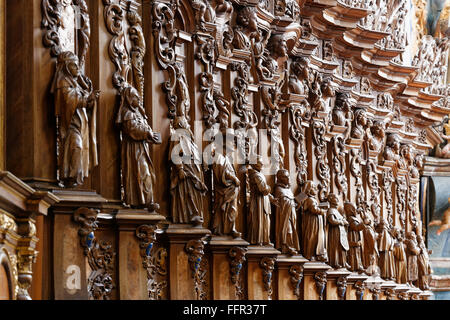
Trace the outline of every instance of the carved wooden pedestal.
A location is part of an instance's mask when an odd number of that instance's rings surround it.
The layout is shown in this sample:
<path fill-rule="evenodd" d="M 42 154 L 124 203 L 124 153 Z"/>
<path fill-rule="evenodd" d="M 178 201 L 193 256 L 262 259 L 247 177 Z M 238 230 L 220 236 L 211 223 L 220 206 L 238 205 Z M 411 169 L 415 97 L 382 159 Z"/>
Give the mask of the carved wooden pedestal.
<path fill-rule="evenodd" d="M 346 296 L 347 286 L 347 279 L 351 272 L 345 269 L 332 269 L 327 271 L 326 299 L 327 300 L 345 300 Z"/>
<path fill-rule="evenodd" d="M 156 240 L 157 224 L 165 220 L 165 217 L 154 213 L 150 213 L 146 210 L 120 209 L 117 214 L 116 219 L 119 231 L 118 240 L 119 245 L 118 250 L 118 268 L 120 292 L 120 300 L 145 300 L 149 299 L 149 292 L 148 283 L 150 274 L 148 268 L 150 268 L 148 259 L 151 259 L 153 245 Z"/>
<path fill-rule="evenodd" d="M 367 295 L 367 289 L 364 282 L 368 277 L 368 276 L 364 274 L 352 273 L 347 277 L 347 281 L 346 300 L 363 300 L 365 295 Z"/>
<path fill-rule="evenodd" d="M 422 291 L 422 293 L 418 296 L 423 300 L 428 300 L 432 298 L 433 296 L 433 295 L 432 291 L 428 291 L 430 290 L 426 291 Z"/>
<path fill-rule="evenodd" d="M 395 300 L 409 300 L 409 296 L 408 292 L 410 289 L 410 287 L 405 284 L 400 284 L 402 285 L 397 285 L 395 288 Z"/>
<path fill-rule="evenodd" d="M 307 262 L 304 264 L 303 293 L 303 300 L 325 300 L 325 293 L 327 278 L 327 272 L 331 267 L 324 263 L 320 262 Z"/>
<path fill-rule="evenodd" d="M 248 300 L 268 300 L 277 299 L 274 295 L 274 273 L 276 257 L 280 252 L 272 247 L 268 246 L 248 246 L 247 258 L 248 262 L 247 273 Z"/>
<path fill-rule="evenodd" d="M 395 294 L 392 293 L 395 292 L 395 288 L 399 285 L 398 284 L 392 281 L 387 281 L 383 283 L 382 283 L 380 287 L 381 290 L 380 295 L 380 300 L 390 300 L 395 298 Z"/>
<path fill-rule="evenodd" d="M 277 276 L 278 300 L 297 300 L 302 299 L 303 295 L 302 289 L 303 275 L 303 266 L 308 260 L 301 256 L 293 256 L 279 255 L 276 262 L 278 271 Z"/>
<path fill-rule="evenodd" d="M 53 190 L 53 194 L 62 200 L 52 208 L 53 220 L 53 271 L 54 296 L 56 300 L 85 300 L 89 299 L 88 288 L 88 280 L 91 270 L 86 257 L 86 253 L 88 249 L 88 241 L 92 241 L 94 230 L 86 230 L 89 235 L 92 231 L 92 236 L 90 240 L 80 238 L 79 231 L 84 227 L 74 220 L 74 212 L 82 207 L 99 210 L 108 201 L 92 191 L 82 190 Z M 96 216 L 92 221 L 96 221 Z"/>
<path fill-rule="evenodd" d="M 170 282 L 169 284 L 170 300 L 196 300 L 205 299 L 207 294 L 204 282 L 209 274 L 206 274 L 207 270 L 203 270 L 202 265 L 202 261 L 204 258 L 204 245 L 202 240 L 205 236 L 210 234 L 210 230 L 199 227 L 200 228 L 185 224 L 171 224 L 166 231 L 169 242 L 169 253 L 170 261 L 169 268 Z"/>
<path fill-rule="evenodd" d="M 230 237 L 222 236 L 213 236 L 209 243 L 209 247 L 212 255 L 212 269 L 211 298 L 214 300 L 238 300 L 245 299 L 244 290 L 245 273 L 244 275 L 247 247 L 250 244 L 246 241 L 241 239 L 234 239 Z"/>

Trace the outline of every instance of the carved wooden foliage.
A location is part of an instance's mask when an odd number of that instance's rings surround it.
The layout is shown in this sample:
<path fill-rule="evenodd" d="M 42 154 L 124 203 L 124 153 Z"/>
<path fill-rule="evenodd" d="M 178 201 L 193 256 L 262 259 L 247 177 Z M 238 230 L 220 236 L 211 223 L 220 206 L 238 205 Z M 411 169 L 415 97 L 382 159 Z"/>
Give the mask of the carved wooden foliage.
<path fill-rule="evenodd" d="M 148 279 L 147 284 L 149 299 L 152 300 L 161 300 L 165 295 L 165 291 L 168 284 L 165 278 L 167 275 L 167 250 L 163 247 L 155 248 L 156 235 L 157 227 L 153 225 L 141 225 L 136 230 L 136 235 L 140 242 L 139 244 L 141 256 L 143 260 L 143 266 L 146 270 Z"/>
<path fill-rule="evenodd" d="M 242 300 L 245 298 L 242 283 L 242 271 L 243 265 L 246 260 L 245 256 L 247 249 L 242 247 L 232 247 L 227 255 L 230 257 L 230 267 L 231 281 L 235 288 L 235 295 L 237 300 Z"/>
<path fill-rule="evenodd" d="M 267 291 L 268 299 L 268 300 L 272 300 L 273 289 L 272 285 L 273 277 L 273 270 L 274 272 L 276 258 L 266 257 L 265 257 L 261 259 L 260 264 L 261 269 L 262 267 L 263 277 L 263 282 L 265 291 Z"/>
<path fill-rule="evenodd" d="M 186 243 L 185 250 L 188 255 L 189 266 L 191 270 L 194 281 L 194 288 L 195 292 L 196 300 L 203 300 L 207 299 L 206 284 L 206 275 L 207 269 L 205 263 L 206 259 L 204 259 L 204 244 L 202 240 L 191 240 Z"/>

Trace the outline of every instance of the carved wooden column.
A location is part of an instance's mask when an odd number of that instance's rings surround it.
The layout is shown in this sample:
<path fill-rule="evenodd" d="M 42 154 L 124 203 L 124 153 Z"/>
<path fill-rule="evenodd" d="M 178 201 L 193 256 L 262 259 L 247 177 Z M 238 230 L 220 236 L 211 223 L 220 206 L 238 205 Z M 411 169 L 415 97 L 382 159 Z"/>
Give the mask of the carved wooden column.
<path fill-rule="evenodd" d="M 189 225 L 179 224 L 170 224 L 165 233 L 167 235 L 169 243 L 169 291 L 171 300 L 198 300 L 206 298 L 207 290 L 203 284 L 209 274 L 209 270 L 204 270 L 204 263 L 208 260 L 204 253 L 204 244 L 202 239 L 206 236 L 210 234 L 210 230 L 199 227 L 195 228 Z"/>
<path fill-rule="evenodd" d="M 107 201 L 95 192 L 70 190 L 53 190 L 53 192 L 61 201 L 56 205 L 54 205 L 51 211 L 51 217 L 53 221 L 53 226 L 52 230 L 53 238 L 53 270 L 54 295 L 56 300 L 85 300 L 89 299 L 88 286 L 88 279 L 91 273 L 91 268 L 89 265 L 87 256 L 93 245 L 93 238 L 103 239 L 103 234 L 100 238 L 100 232 L 94 232 L 98 229 L 99 219 L 98 214 L 101 208 Z M 105 215 L 102 224 L 108 225 L 111 219 L 111 215 Z M 110 241 L 113 245 L 116 242 L 109 238 Z"/>
<path fill-rule="evenodd" d="M 381 300 L 386 300 L 390 299 L 390 296 L 395 289 L 397 285 L 395 282 L 391 281 L 385 281 L 387 282 L 383 282 L 380 287 L 381 288 L 380 299 Z"/>
<path fill-rule="evenodd" d="M 367 290 L 364 282 L 368 277 L 368 276 L 364 274 L 352 273 L 347 278 L 347 287 L 345 300 L 363 300 L 365 295 L 367 294 L 366 290 Z"/>
<path fill-rule="evenodd" d="M 36 262 L 37 254 L 45 254 L 37 251 L 37 244 L 39 240 L 44 241 L 37 238 L 36 219 L 39 215 L 47 215 L 49 207 L 57 203 L 59 199 L 51 193 L 46 191 L 38 191 L 30 187 L 9 172 L 4 171 L 0 171 L 0 198 L 1 228 L 6 232 L 10 229 L 14 234 L 11 242 L 15 244 L 15 248 L 10 255 L 10 262 L 14 264 L 11 267 L 15 274 L 11 282 L 14 292 L 11 297 L 20 300 L 32 300 L 29 291 L 33 281 L 33 264 Z M 37 277 L 42 281 L 41 274 Z M 37 281 L 36 286 L 40 285 Z"/>
<path fill-rule="evenodd" d="M 326 297 L 326 300 L 345 300 L 346 296 L 346 292 L 348 288 L 348 277 L 351 273 L 350 271 L 343 269 L 331 269 L 327 271 Z"/>
<path fill-rule="evenodd" d="M 324 263 L 318 262 L 306 262 L 303 266 L 303 274 L 304 274 L 302 283 L 303 293 L 303 300 L 325 300 L 326 296 L 326 292 L 325 291 L 327 283 L 327 271 L 332 268 Z"/>
<path fill-rule="evenodd" d="M 245 300 L 244 288 L 246 257 L 247 247 L 249 243 L 245 240 L 233 239 L 226 237 L 215 236 L 210 241 L 208 246 L 212 254 L 211 269 L 212 275 L 211 292 L 212 294 L 211 299 L 216 300 Z"/>
<path fill-rule="evenodd" d="M 281 253 L 272 247 L 266 246 L 249 246 L 247 254 L 247 292 L 249 300 L 276 300 L 275 281 L 275 271 L 276 256 Z"/>
<path fill-rule="evenodd" d="M 276 262 L 277 266 L 277 284 L 278 292 L 277 296 L 278 300 L 300 300 L 303 298 L 302 289 L 302 283 L 304 275 L 303 268 L 304 263 L 309 261 L 301 256 L 293 256 L 279 255 Z"/>
<path fill-rule="evenodd" d="M 153 283 L 150 264 L 156 250 L 153 250 L 156 240 L 156 236 L 159 231 L 157 225 L 166 219 L 162 216 L 157 214 L 152 214 L 145 210 L 120 209 L 115 217 L 118 228 L 118 269 L 120 292 L 120 300 L 137 300 L 158 299 L 158 294 L 151 289 L 158 287 L 158 283 Z M 148 282 L 152 282 L 153 287 L 148 288 Z M 159 297 L 163 294 L 159 293 Z"/>

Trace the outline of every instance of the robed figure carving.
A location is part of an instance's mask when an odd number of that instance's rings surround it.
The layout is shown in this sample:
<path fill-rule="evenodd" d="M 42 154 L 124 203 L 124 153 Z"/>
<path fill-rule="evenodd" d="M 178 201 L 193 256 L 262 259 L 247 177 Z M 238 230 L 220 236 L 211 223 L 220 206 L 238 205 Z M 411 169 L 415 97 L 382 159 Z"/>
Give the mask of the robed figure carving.
<path fill-rule="evenodd" d="M 96 116 L 97 102 L 99 95 L 99 91 L 94 91 L 90 79 L 82 74 L 80 69 L 78 57 L 72 52 L 66 51 L 58 55 L 57 67 L 51 90 L 54 95 L 55 101 L 55 114 L 59 121 L 58 131 L 59 137 L 59 156 L 58 160 L 59 178 L 63 183 L 65 187 L 72 187 L 83 184 L 85 178 L 88 177 L 90 169 L 98 165 L 96 135 Z"/>
<path fill-rule="evenodd" d="M 312 181 L 307 181 L 305 185 L 305 189 L 304 191 L 307 197 L 303 203 L 302 232 L 302 245 L 304 257 L 313 261 L 317 260 L 322 261 L 327 261 L 326 240 L 325 227 L 326 219 L 325 221 L 326 211 L 320 208 L 316 197 L 318 192 L 316 184 Z"/>
<path fill-rule="evenodd" d="M 355 271 L 360 273 L 364 272 L 364 268 L 362 262 L 362 232 L 365 227 L 358 213 L 354 204 L 347 201 L 344 205 L 344 210 L 347 216 L 348 226 L 348 238 L 349 242 L 348 261 L 351 271 Z"/>
<path fill-rule="evenodd" d="M 411 285 L 418 280 L 418 256 L 421 251 L 419 246 L 417 242 L 417 238 L 415 232 L 409 232 L 407 235 L 406 245 L 407 261 L 407 282 Z"/>
<path fill-rule="evenodd" d="M 428 250 L 426 247 L 422 236 L 419 235 L 417 238 L 418 238 L 418 242 L 420 250 L 420 254 L 418 256 L 418 280 L 419 288 L 423 290 L 430 290 L 429 282 L 432 271 L 431 266 L 429 260 Z"/>
<path fill-rule="evenodd" d="M 337 269 L 344 268 L 350 268 L 347 262 L 347 252 L 349 249 L 349 245 L 347 235 L 346 226 L 349 226 L 347 221 L 338 208 L 338 197 L 334 194 L 329 194 L 328 199 L 330 206 L 327 213 L 328 231 L 328 255 L 329 263 L 332 267 Z"/>
<path fill-rule="evenodd" d="M 395 228 L 394 231 L 395 239 L 394 248 L 393 252 L 395 261 L 396 280 L 398 284 L 399 283 L 403 284 L 407 282 L 407 261 L 405 248 L 403 236 L 402 232 L 400 228 Z"/>
<path fill-rule="evenodd" d="M 394 249 L 394 240 L 390 232 L 391 232 L 390 227 L 386 220 L 383 219 L 377 226 L 378 238 L 379 261 L 380 273 L 380 277 L 387 280 L 395 280 L 395 264 L 393 251 Z"/>
<path fill-rule="evenodd" d="M 216 150 L 216 146 L 214 144 L 214 153 L 216 158 L 212 165 L 212 167 L 214 178 L 214 184 L 215 188 L 214 193 L 214 213 L 215 213 L 212 230 L 214 234 L 223 235 L 230 235 L 234 238 L 238 238 L 242 235 L 236 230 L 235 223 L 237 216 L 237 204 L 239 193 L 240 183 L 231 159 L 233 147 L 227 148 L 227 153 L 224 155 Z M 234 139 L 227 139 L 227 144 L 233 143 Z"/>
<path fill-rule="evenodd" d="M 169 154 L 170 160 L 173 164 L 171 170 L 171 184 L 170 188 L 171 198 L 171 214 L 174 223 L 191 223 L 196 226 L 202 225 L 204 220 L 203 216 L 204 206 L 203 202 L 207 188 L 204 182 L 204 178 L 203 171 L 201 167 L 201 156 L 197 146 L 194 141 L 194 137 L 185 116 L 177 116 L 174 120 L 174 126 L 176 130 L 172 129 Z"/>
<path fill-rule="evenodd" d="M 277 179 L 274 196 L 277 201 L 276 214 L 275 243 L 277 249 L 281 250 L 281 252 L 290 255 L 296 255 L 300 249 L 297 227 L 297 204 L 294 195 L 290 188 L 289 173 L 286 169 L 282 169 L 277 172 L 276 179 Z"/>
<path fill-rule="evenodd" d="M 122 162 L 122 183 L 124 190 L 124 202 L 134 208 L 138 208 L 147 207 L 150 212 L 159 209 L 159 205 L 154 201 L 154 191 L 156 183 L 155 171 L 153 165 L 150 155 L 149 143 L 161 143 L 159 134 L 154 133 L 147 120 L 145 113 L 140 103 L 141 99 L 139 93 L 134 87 L 128 86 L 123 90 L 121 103 L 116 121 L 120 126 L 122 134 L 121 158 Z"/>
<path fill-rule="evenodd" d="M 249 171 L 250 191 L 251 195 L 248 224 L 249 228 L 248 235 L 248 240 L 250 244 L 265 245 L 272 245 L 270 242 L 270 230 L 271 202 L 276 202 L 271 194 L 271 189 L 266 180 L 265 176 L 261 171 L 263 166 L 261 157 L 257 156 L 256 163 L 251 165 Z"/>

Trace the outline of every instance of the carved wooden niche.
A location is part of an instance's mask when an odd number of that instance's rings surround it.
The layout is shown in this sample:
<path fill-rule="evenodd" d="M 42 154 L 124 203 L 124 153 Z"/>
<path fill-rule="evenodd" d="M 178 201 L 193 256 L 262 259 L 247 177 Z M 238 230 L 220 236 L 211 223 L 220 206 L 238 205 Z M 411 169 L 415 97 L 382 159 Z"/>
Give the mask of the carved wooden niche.
<path fill-rule="evenodd" d="M 83 184 L 93 167 L 98 166 L 97 149 L 96 124 L 97 105 L 100 91 L 93 90 L 92 82 L 85 74 L 85 62 L 90 43 L 90 22 L 86 0 L 42 0 L 42 21 L 41 25 L 45 30 L 43 39 L 44 45 L 51 49 L 51 53 L 57 60 L 56 72 L 51 87 L 51 92 L 54 96 L 57 133 L 56 138 L 58 163 L 57 168 L 57 178 L 64 187 L 73 187 Z"/>
<path fill-rule="evenodd" d="M 153 132 L 144 107 L 144 57 L 146 53 L 146 44 L 143 33 L 141 17 L 138 10 L 140 4 L 131 0 L 125 1 L 103 0 L 104 8 L 104 18 L 107 29 L 112 35 L 109 47 L 109 56 L 115 67 L 115 71 L 112 77 L 112 82 L 120 96 L 120 104 L 115 123 L 120 128 L 121 148 L 121 178 L 123 190 L 122 198 L 125 204 L 134 208 L 145 208 L 150 212 L 158 210 L 159 205 L 154 198 L 154 194 L 156 182 L 156 175 L 150 155 L 150 144 L 161 144 L 160 134 Z"/>

